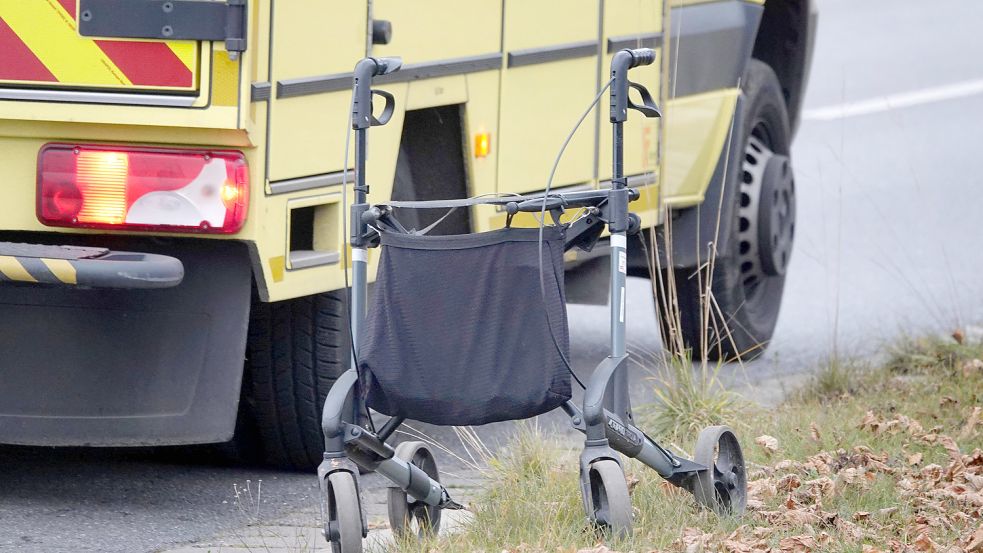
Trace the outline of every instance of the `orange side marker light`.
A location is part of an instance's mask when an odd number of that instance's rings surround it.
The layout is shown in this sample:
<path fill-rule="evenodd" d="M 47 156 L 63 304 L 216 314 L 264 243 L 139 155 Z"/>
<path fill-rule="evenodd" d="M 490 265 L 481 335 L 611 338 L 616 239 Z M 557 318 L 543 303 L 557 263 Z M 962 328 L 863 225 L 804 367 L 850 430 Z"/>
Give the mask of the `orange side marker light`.
<path fill-rule="evenodd" d="M 488 156 L 490 152 L 490 133 L 483 131 L 475 134 L 474 154 L 476 158 L 483 158 Z"/>

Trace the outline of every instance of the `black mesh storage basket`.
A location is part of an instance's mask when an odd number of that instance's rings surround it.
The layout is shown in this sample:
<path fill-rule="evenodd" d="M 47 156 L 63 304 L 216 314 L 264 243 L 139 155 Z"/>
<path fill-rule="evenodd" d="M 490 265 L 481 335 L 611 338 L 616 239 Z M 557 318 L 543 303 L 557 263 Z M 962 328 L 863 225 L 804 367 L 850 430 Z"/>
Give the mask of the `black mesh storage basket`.
<path fill-rule="evenodd" d="M 475 425 L 530 417 L 552 410 L 571 397 L 570 376 L 550 335 L 549 323 L 564 355 L 569 356 L 569 341 L 563 282 L 563 233 L 556 227 L 544 228 L 543 265 L 546 287 L 545 305 L 541 292 L 538 256 L 539 229 L 507 228 L 491 232 L 452 236 L 428 236 L 382 233 L 380 265 L 358 358 L 366 386 L 368 405 L 377 411 L 440 425 Z"/>

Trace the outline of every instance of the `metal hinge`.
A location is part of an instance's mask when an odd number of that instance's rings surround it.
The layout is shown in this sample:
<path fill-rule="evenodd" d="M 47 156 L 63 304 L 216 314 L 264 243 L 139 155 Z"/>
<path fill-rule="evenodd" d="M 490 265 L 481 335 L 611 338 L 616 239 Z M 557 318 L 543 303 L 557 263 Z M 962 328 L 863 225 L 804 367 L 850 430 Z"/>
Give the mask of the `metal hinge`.
<path fill-rule="evenodd" d="M 176 40 L 224 41 L 227 51 L 237 53 L 246 51 L 247 11 L 247 0 L 227 0 L 223 2 L 212 0 L 80 0 L 78 28 L 81 35 L 91 37 L 132 38 Z"/>

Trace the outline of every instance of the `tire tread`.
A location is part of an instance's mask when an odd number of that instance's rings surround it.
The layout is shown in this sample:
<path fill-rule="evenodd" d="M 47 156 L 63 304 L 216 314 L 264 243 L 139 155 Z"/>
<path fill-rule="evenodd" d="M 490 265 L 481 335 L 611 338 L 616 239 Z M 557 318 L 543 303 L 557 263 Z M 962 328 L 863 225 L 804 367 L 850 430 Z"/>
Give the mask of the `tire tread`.
<path fill-rule="evenodd" d="M 323 441 L 320 426 L 321 406 L 331 385 L 347 367 L 350 348 L 346 320 L 345 298 L 342 290 L 273 303 L 264 303 L 254 299 L 250 322 L 246 369 L 248 374 L 243 384 L 249 387 L 244 391 L 245 407 L 250 410 L 258 431 L 265 460 L 276 467 L 306 470 L 316 466 L 322 457 Z"/>

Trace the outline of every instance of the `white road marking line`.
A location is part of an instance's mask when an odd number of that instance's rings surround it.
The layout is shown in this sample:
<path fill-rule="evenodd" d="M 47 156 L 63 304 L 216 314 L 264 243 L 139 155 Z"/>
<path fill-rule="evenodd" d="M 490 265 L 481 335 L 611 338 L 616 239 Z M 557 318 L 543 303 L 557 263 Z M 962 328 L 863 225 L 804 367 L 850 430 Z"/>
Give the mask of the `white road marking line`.
<path fill-rule="evenodd" d="M 914 91 L 884 96 L 856 102 L 852 102 L 819 108 L 803 110 L 803 118 L 807 120 L 814 120 L 827 121 L 884 112 L 908 107 L 983 94 L 983 79 L 977 79 Z"/>

